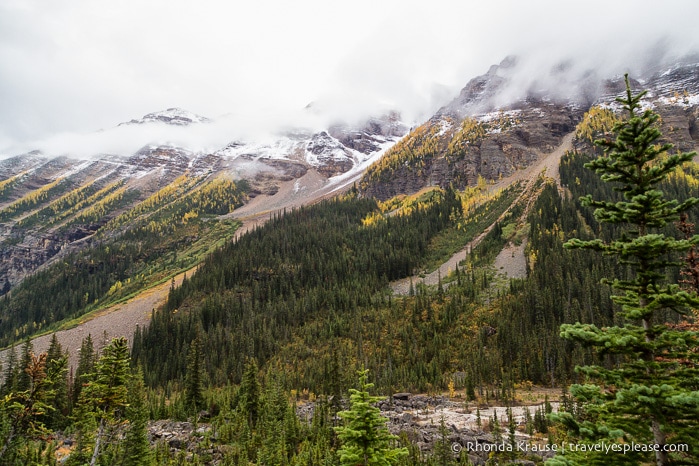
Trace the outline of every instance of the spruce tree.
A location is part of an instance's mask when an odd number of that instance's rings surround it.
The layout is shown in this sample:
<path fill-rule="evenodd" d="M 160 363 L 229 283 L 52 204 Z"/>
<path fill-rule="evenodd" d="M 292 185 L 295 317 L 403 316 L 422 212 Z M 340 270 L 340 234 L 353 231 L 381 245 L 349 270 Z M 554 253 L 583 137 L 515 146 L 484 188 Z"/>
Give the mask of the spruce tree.
<path fill-rule="evenodd" d="M 52 336 L 50 345 L 47 351 L 47 371 L 56 374 L 48 388 L 52 393 L 52 404 L 54 408 L 48 416 L 47 422 L 47 426 L 53 429 L 61 429 L 66 427 L 69 409 L 68 394 L 67 367 L 67 356 L 63 351 L 55 333 Z"/>
<path fill-rule="evenodd" d="M 83 339 L 79 354 L 79 361 L 76 370 L 71 394 L 73 403 L 74 404 L 78 402 L 80 394 L 84 385 L 88 382 L 88 376 L 92 373 L 96 359 L 96 353 L 91 335 L 89 333 L 88 336 Z"/>
<path fill-rule="evenodd" d="M 94 444 L 90 461 L 91 466 L 97 463 L 101 448 L 109 430 L 116 421 L 123 417 L 124 411 L 127 405 L 127 386 L 130 377 L 129 364 L 129 353 L 127 340 L 123 337 L 113 339 L 104 350 L 102 355 L 95 366 L 95 371 L 87 385 L 83 388 L 80 398 L 80 411 L 84 416 L 93 418 L 96 422 L 98 431 L 94 439 Z"/>
<path fill-rule="evenodd" d="M 203 384 L 204 372 L 202 366 L 203 355 L 201 349 L 201 344 L 198 336 L 191 342 L 187 356 L 187 371 L 185 375 L 185 404 L 188 412 L 195 413 L 204 406 L 203 389 Z"/>
<path fill-rule="evenodd" d="M 444 466 L 455 464 L 455 459 L 449 437 L 450 431 L 447 427 L 443 414 L 440 420 L 438 432 L 440 434 L 435 442 L 431 460 L 435 465 Z"/>
<path fill-rule="evenodd" d="M 147 426 L 148 416 L 148 409 L 146 403 L 146 393 L 141 369 L 139 368 L 131 378 L 128 385 L 128 394 L 127 399 L 128 405 L 125 412 L 125 417 L 129 422 L 125 436 L 124 443 L 124 451 L 123 466 L 141 466 L 151 464 L 152 453 L 149 443 Z"/>
<path fill-rule="evenodd" d="M 27 390 L 12 392 L 0 399 L 0 464 L 30 464 L 25 455 L 30 451 L 28 442 L 35 440 L 44 440 L 50 432 L 43 423 L 47 413 L 53 410 L 52 404 L 53 392 L 50 388 L 61 375 L 61 369 L 46 367 L 47 353 L 42 353 L 37 356 L 29 352 L 29 361 L 25 370 L 29 380 Z"/>
<path fill-rule="evenodd" d="M 398 464 L 408 453 L 407 448 L 394 448 L 390 445 L 397 437 L 391 434 L 386 426 L 387 419 L 381 415 L 380 410 L 374 404 L 383 398 L 368 394 L 374 384 L 367 382 L 368 374 L 368 369 L 358 371 L 359 377 L 359 389 L 350 389 L 350 410 L 338 412 L 338 416 L 344 420 L 344 425 L 335 428 L 343 445 L 338 452 L 342 466 L 380 466 Z"/>
<path fill-rule="evenodd" d="M 25 342 L 22 348 L 19 369 L 19 374 L 17 382 L 17 391 L 26 391 L 30 389 L 31 380 L 27 370 L 32 361 L 33 351 L 33 345 L 30 338 L 26 338 Z"/>
<path fill-rule="evenodd" d="M 239 391 L 240 405 L 247 418 L 250 429 L 254 429 L 260 416 L 261 406 L 261 385 L 258 379 L 258 367 L 256 362 L 253 358 L 249 358 L 246 364 L 243 375 Z"/>
<path fill-rule="evenodd" d="M 617 326 L 602 328 L 589 324 L 561 325 L 561 336 L 597 350 L 600 355 L 610 355 L 614 358 L 606 366 L 590 365 L 576 368 L 592 383 L 571 386 L 571 394 L 584 405 L 583 413 L 576 418 L 566 412 L 553 417 L 564 422 L 577 439 L 594 442 L 656 444 L 655 452 L 637 452 L 612 458 L 592 454 L 579 459 L 570 454 L 553 460 L 549 464 L 616 464 L 654 461 L 658 466 L 676 462 L 695 464 L 699 455 L 699 369 L 696 352 L 697 333 L 676 328 L 665 321 L 673 312 L 682 313 L 699 304 L 696 293 L 685 291 L 667 278 L 667 270 L 680 264 L 676 261 L 680 254 L 699 242 L 699 236 L 683 239 L 674 239 L 662 233 L 662 228 L 678 219 L 680 214 L 699 202 L 695 197 L 680 201 L 666 198 L 656 186 L 671 173 L 693 157 L 694 153 L 668 154 L 671 144 L 660 144 L 661 133 L 657 127 L 658 115 L 650 110 L 641 111 L 641 100 L 645 93 L 633 94 L 626 76 L 626 97 L 617 99 L 623 106 L 626 117 L 614 126 L 615 140 L 608 138 L 595 142 L 604 149 L 604 154 L 586 165 L 624 196 L 621 201 L 595 200 L 590 195 L 580 198 L 583 204 L 595 208 L 594 215 L 598 221 L 626 227 L 617 238 L 606 242 L 598 238 L 590 241 L 570 240 L 565 246 L 597 251 L 613 256 L 630 271 L 629 276 L 607 281 L 617 293 L 612 299 L 617 305 Z M 690 453 L 667 453 L 666 449 L 681 444 L 690 445 Z"/>
<path fill-rule="evenodd" d="M 19 370 L 17 353 L 14 344 L 10 348 L 4 372 L 2 388 L 0 386 L 0 395 L 4 396 L 12 392 L 17 390 L 17 386 L 19 375 Z"/>

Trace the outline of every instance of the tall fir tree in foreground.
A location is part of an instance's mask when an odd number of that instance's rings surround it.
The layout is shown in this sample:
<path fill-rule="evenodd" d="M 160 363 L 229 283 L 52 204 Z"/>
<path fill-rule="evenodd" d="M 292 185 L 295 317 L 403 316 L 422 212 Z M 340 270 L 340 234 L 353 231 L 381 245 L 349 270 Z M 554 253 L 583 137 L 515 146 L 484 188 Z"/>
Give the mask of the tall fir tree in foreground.
<path fill-rule="evenodd" d="M 52 393 L 52 404 L 54 409 L 48 414 L 46 423 L 48 427 L 55 430 L 59 430 L 65 428 L 68 422 L 67 416 L 69 413 L 67 369 L 68 355 L 64 353 L 63 349 L 57 338 L 55 332 L 52 336 L 50 345 L 47 351 L 47 373 L 56 374 L 48 388 Z"/>
<path fill-rule="evenodd" d="M 397 437 L 391 434 L 386 426 L 387 419 L 380 415 L 380 409 L 373 405 L 383 398 L 372 396 L 368 392 L 374 385 L 367 382 L 368 370 L 360 370 L 359 375 L 359 390 L 350 388 L 350 406 L 349 410 L 337 413 L 344 421 L 344 425 L 335 428 L 343 445 L 338 452 L 342 466 L 385 466 L 400 464 L 402 458 L 408 455 L 408 451 L 404 448 L 395 448 L 390 445 Z"/>
<path fill-rule="evenodd" d="M 554 417 L 563 422 L 572 436 L 569 440 L 615 443 L 619 448 L 633 444 L 655 445 L 654 450 L 619 453 L 589 453 L 581 456 L 571 453 L 553 459 L 546 464 L 633 464 L 652 461 L 658 465 L 699 463 L 699 366 L 696 351 L 698 333 L 681 329 L 665 321 L 673 312 L 683 314 L 699 305 L 696 293 L 683 290 L 666 277 L 670 268 L 677 267 L 682 252 L 699 243 L 699 236 L 676 240 L 663 234 L 659 230 L 678 219 L 680 214 L 698 203 L 696 197 L 681 201 L 666 199 L 657 187 L 668 175 L 693 157 L 694 153 L 667 154 L 673 145 L 659 143 L 661 134 L 657 126 L 658 115 L 650 110 L 642 111 L 640 103 L 646 92 L 633 95 L 626 76 L 626 97 L 617 99 L 627 116 L 613 127 L 616 140 L 609 138 L 595 142 L 604 149 L 604 154 L 586 165 L 623 195 L 623 200 L 616 202 L 592 199 L 590 195 L 580 198 L 583 204 L 595 208 L 595 217 L 601 222 L 626 226 L 626 231 L 609 243 L 598 239 L 590 241 L 570 240 L 565 247 L 588 249 L 614 256 L 630 270 L 628 278 L 607 281 L 617 293 L 612 299 L 618 306 L 618 326 L 602 328 L 589 324 L 561 325 L 561 336 L 597 350 L 600 355 L 611 355 L 613 363 L 607 367 L 592 365 L 576 368 L 590 383 L 571 386 L 571 393 L 584 407 L 583 413 L 575 417 L 571 414 L 561 413 Z M 690 445 L 690 452 L 674 453 L 680 444 Z"/>
<path fill-rule="evenodd" d="M 116 424 L 123 419 L 125 409 L 128 405 L 128 385 L 131 377 L 129 366 L 130 361 L 128 343 L 124 337 L 113 339 L 105 349 L 95 366 L 94 372 L 88 377 L 88 381 L 80 393 L 80 398 L 75 414 L 78 433 L 78 445 L 70 458 L 69 464 L 83 464 L 88 461 L 91 466 L 97 464 L 105 443 Z"/>

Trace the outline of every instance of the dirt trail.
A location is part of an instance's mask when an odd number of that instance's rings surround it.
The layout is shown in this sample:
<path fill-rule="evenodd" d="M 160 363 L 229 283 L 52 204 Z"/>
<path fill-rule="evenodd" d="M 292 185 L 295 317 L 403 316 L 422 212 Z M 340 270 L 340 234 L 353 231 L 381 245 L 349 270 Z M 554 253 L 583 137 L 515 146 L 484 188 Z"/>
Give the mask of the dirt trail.
<path fill-rule="evenodd" d="M 523 192 L 511 205 L 514 205 L 526 196 L 530 196 L 525 213 L 537 197 L 532 195 L 532 191 L 539 174 L 544 173 L 555 181 L 559 189 L 562 190 L 559 173 L 560 159 L 572 146 L 573 133 L 569 133 L 563 139 L 560 145 L 551 153 L 542 155 L 538 162 L 503 179 L 489 186 L 488 190 L 493 192 L 499 189 L 503 189 L 517 181 L 526 181 L 527 185 Z M 411 281 L 414 286 L 420 283 L 427 285 L 437 285 L 440 277 L 445 277 L 455 269 L 457 265 L 465 259 L 473 247 L 477 245 L 493 227 L 496 222 L 494 222 L 479 235 L 471 241 L 461 250 L 451 257 L 436 270 L 422 277 L 418 275 L 395 281 L 390 284 L 395 295 L 408 295 Z M 495 265 L 510 277 L 522 277 L 526 272 L 526 264 L 524 256 L 524 250 L 525 242 L 519 246 L 508 245 L 499 255 Z M 509 208 L 499 217 L 498 221 L 508 213 Z"/>

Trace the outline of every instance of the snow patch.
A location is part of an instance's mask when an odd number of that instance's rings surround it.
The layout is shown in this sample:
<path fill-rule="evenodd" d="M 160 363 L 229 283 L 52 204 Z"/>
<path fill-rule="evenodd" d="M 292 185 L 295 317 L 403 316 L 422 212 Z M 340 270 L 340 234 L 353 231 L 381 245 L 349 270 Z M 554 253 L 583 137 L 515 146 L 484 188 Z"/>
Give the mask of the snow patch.
<path fill-rule="evenodd" d="M 670 97 L 660 97 L 657 101 L 662 104 L 672 106 L 678 106 L 684 108 L 688 108 L 693 107 L 699 105 L 699 94 L 685 94 L 679 95 L 680 94 Z"/>
<path fill-rule="evenodd" d="M 216 155 L 231 159 L 236 159 L 240 157 L 255 159 L 288 159 L 298 150 L 301 143 L 290 138 L 281 138 L 276 140 L 258 143 L 245 143 L 237 141 L 231 143 L 223 149 L 216 152 Z"/>
<path fill-rule="evenodd" d="M 441 119 L 439 123 L 440 125 L 440 130 L 437 135 L 441 137 L 442 136 L 446 134 L 453 126 L 451 122 L 450 121 L 445 119 Z"/>

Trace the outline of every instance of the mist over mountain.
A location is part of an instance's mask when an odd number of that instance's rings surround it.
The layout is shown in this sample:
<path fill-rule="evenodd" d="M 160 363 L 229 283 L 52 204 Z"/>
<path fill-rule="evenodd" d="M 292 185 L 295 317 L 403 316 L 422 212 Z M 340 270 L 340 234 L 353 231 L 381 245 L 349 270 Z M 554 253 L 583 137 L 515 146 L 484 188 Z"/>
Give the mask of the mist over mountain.
<path fill-rule="evenodd" d="M 111 219 L 183 176 L 211 178 L 223 176 L 249 183 L 249 198 L 270 196 L 269 206 L 283 207 L 294 198 L 282 199 L 285 183 L 294 182 L 294 194 L 325 193 L 360 179 L 362 193 L 382 199 L 432 186 L 465 188 L 476 184 L 480 178 L 497 181 L 531 165 L 542 155 L 558 147 L 592 105 L 613 105 L 613 99 L 622 89 L 621 75 L 603 75 L 604 70 L 588 69 L 571 60 L 532 70 L 531 58 L 510 55 L 469 81 L 422 123 L 408 122 L 396 111 L 358 120 L 356 115 L 329 119 L 328 101 L 313 102 L 300 111 L 294 126 L 280 126 L 273 132 L 261 132 L 255 121 L 244 131 L 227 115 L 215 119 L 174 107 L 135 118 L 98 132 L 57 136 L 22 154 L 0 161 L 0 175 L 7 185 L 0 208 L 9 209 L 26 197 L 57 182 L 56 196 L 90 184 L 92 190 L 109 187 L 118 181 L 132 197 L 130 203 L 116 204 L 100 218 L 77 220 L 38 230 L 18 214 L 9 214 L 2 228 L 8 247 L 3 264 L 7 282 L 15 284 L 60 251 L 71 251 L 80 246 Z M 696 109 L 699 90 L 698 55 L 688 55 L 669 63 L 667 49 L 652 50 L 656 61 L 644 68 L 636 67 L 633 86 L 649 89 L 652 103 L 664 107 L 664 118 L 674 123 L 675 139 L 684 151 L 694 148 L 697 135 Z"/>
<path fill-rule="evenodd" d="M 390 429 L 415 451 L 411 466 L 431 464 L 444 448 L 447 415 L 451 442 L 497 443 L 496 410 L 523 403 L 518 415 L 507 411 L 510 435 L 541 444 L 554 440 L 546 416 L 550 399 L 580 375 L 573 368 L 598 357 L 593 351 L 572 348 L 560 338 L 561 324 L 575 322 L 609 325 L 616 323 L 608 287 L 598 285 L 605 274 L 624 273 L 623 264 L 562 247 L 566 239 L 609 231 L 576 199 L 590 191 L 613 199 L 614 191 L 583 167 L 595 149 L 591 141 L 608 134 L 622 113 L 616 98 L 625 91 L 623 73 L 629 72 L 632 90 L 649 90 L 642 106 L 657 111 L 662 138 L 683 152 L 699 148 L 699 57 L 662 41 L 615 61 L 605 52 L 595 60 L 574 50 L 549 56 L 546 47 L 506 55 L 462 79 L 457 87 L 392 77 L 383 42 L 355 57 L 342 82 L 348 86 L 376 72 L 370 87 L 357 86 L 357 93 L 324 92 L 292 111 L 277 111 L 262 99 L 253 106 L 210 114 L 196 107 L 159 105 L 95 131 L 67 131 L 21 142 L 25 149 L 0 158 L 0 348 L 33 338 L 36 354 L 49 348 L 49 330 L 68 352 L 72 394 L 91 384 L 91 371 L 83 372 L 86 334 L 101 335 L 102 347 L 114 336 L 143 372 L 149 409 L 142 416 L 144 452 L 157 443 L 163 464 L 184 455 L 211 465 L 224 460 L 284 464 L 264 447 L 282 439 L 276 452 L 296 460 L 310 448 L 325 459 L 338 458 L 333 414 L 307 421 L 337 411 L 359 368 L 370 367 L 377 389 L 394 397 L 379 406 L 390 418 Z M 698 183 L 696 163 L 672 172 L 662 190 L 679 199 L 692 195 Z M 20 373 L 11 349 L 1 352 L 0 394 L 16 392 Z M 486 454 L 445 456 L 439 464 L 486 463 Z M 105 440 L 103 458 L 123 456 L 120 434 Z M 78 462 L 79 443 L 68 429 L 61 453 Z M 39 418 L 53 429 L 72 424 L 74 418 Z M 464 409 L 465 405 L 493 415 L 485 424 Z M 264 386 L 260 414 L 248 402 Z M 202 437 L 172 419 L 193 420 Z M 412 66 L 399 59 L 393 66 L 408 77 Z M 539 453 L 521 460 L 534 464 L 547 458 Z M 114 433 L 137 424 L 114 423 Z M 31 450 L 11 447 L 17 458 Z M 89 433 L 94 424 L 73 426 Z M 554 403 L 566 410 L 565 396 Z"/>
<path fill-rule="evenodd" d="M 147 7 L 128 0 L 107 15 L 86 1 L 49 9 L 37 1 L 3 3 L 1 13 L 0 60 L 11 65 L 0 68 L 0 99 L 5 103 L 0 111 L 0 158 L 40 148 L 49 154 L 99 151 L 96 141 L 83 142 L 96 130 L 113 128 L 119 123 L 161 109 L 180 107 L 215 120 L 225 114 L 229 123 L 219 130 L 238 137 L 252 133 L 273 134 L 281 127 L 305 126 L 303 107 L 311 101 L 325 107 L 322 123 L 309 125 L 315 131 L 341 120 L 351 123 L 392 110 L 400 112 L 404 120 L 418 124 L 433 116 L 471 77 L 482 74 L 508 54 L 519 56 L 520 64 L 513 95 L 538 84 L 565 94 L 568 86 L 593 69 L 600 77 L 646 68 L 685 54 L 699 45 L 691 18 L 698 16 L 694 2 L 676 1 L 653 13 L 632 2 L 588 2 L 583 6 L 569 6 L 546 0 L 525 4 L 505 0 L 483 5 L 436 2 L 427 9 L 413 3 L 384 2 L 380 5 L 362 2 L 340 15 L 314 2 L 299 2 L 295 6 L 277 5 L 264 11 L 257 6 L 209 6 L 198 12 L 193 8 L 168 9 L 165 2 L 157 1 Z M 561 62 L 569 68 L 564 80 L 549 74 Z M 113 139 L 138 138 L 142 146 L 148 142 L 138 134 Z"/>

